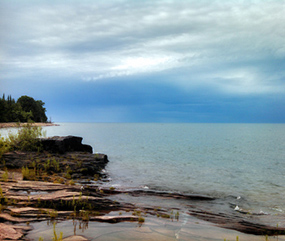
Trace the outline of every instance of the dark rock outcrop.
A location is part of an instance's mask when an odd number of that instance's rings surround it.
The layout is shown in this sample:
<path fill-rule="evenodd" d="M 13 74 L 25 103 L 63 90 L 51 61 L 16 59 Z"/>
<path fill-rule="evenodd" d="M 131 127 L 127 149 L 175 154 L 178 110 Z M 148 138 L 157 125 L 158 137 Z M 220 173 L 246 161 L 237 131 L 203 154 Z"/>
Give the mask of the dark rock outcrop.
<path fill-rule="evenodd" d="M 194 210 L 189 210 L 189 214 L 203 220 L 214 223 L 218 226 L 222 228 L 230 229 L 238 231 L 244 233 L 248 234 L 261 235 L 285 235 L 285 227 L 272 226 L 262 222 L 262 220 L 253 216 L 255 215 L 246 214 L 246 216 L 238 215 L 234 215 L 227 213 L 216 213 L 204 210 L 198 210 L 192 209 Z"/>
<path fill-rule="evenodd" d="M 19 152 L 16 151 L 3 154 L 3 159 L 6 167 L 10 169 L 20 169 L 23 167 L 27 167 L 30 169 L 35 169 L 35 168 L 39 171 L 47 173 L 49 178 L 54 174 L 63 177 L 67 177 L 70 179 L 75 179 L 94 178 L 94 175 L 96 175 L 100 178 L 105 178 L 106 176 L 102 171 L 105 167 L 108 162 L 108 157 L 104 154 L 95 154 L 80 152 L 68 152 L 63 154 L 55 153 L 51 155 L 49 152 Z M 0 168 L 5 166 L 0 163 Z M 43 180 L 40 177 L 39 180 Z"/>
<path fill-rule="evenodd" d="M 92 154 L 92 147 L 81 143 L 83 138 L 74 136 L 55 136 L 48 138 L 40 138 L 39 140 L 43 151 L 37 152 L 31 152 L 15 151 L 3 154 L 2 159 L 2 163 L 0 163 L 0 168 L 17 169 L 26 168 L 26 174 L 24 179 L 31 180 L 35 180 L 54 181 L 50 179 L 55 177 L 62 182 L 66 182 L 70 179 L 101 179 L 106 177 L 103 170 L 108 162 L 108 157 L 104 154 Z"/>
<path fill-rule="evenodd" d="M 57 153 L 76 152 L 85 152 L 92 153 L 93 151 L 91 146 L 90 145 L 86 145 L 81 143 L 83 139 L 82 137 L 72 136 L 53 136 L 55 137 L 44 138 L 40 138 L 39 140 L 44 151 L 47 151 L 53 153 Z"/>

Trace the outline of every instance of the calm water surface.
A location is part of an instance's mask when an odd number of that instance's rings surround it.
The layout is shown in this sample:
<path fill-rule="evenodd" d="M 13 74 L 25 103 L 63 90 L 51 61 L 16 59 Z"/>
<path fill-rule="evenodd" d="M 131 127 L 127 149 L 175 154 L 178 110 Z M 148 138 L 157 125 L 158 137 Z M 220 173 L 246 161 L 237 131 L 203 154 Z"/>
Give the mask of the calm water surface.
<path fill-rule="evenodd" d="M 48 136 L 61 135 L 77 135 L 83 137 L 83 143 L 92 145 L 95 152 L 107 153 L 110 161 L 107 168 L 110 178 L 108 185 L 119 187 L 139 188 L 143 187 L 158 190 L 175 191 L 187 193 L 205 194 L 219 198 L 225 202 L 233 202 L 241 208 L 254 212 L 265 212 L 274 214 L 285 213 L 285 204 L 284 200 L 285 190 L 285 125 L 281 124 L 143 124 L 69 123 L 60 123 L 60 126 L 50 127 L 44 127 Z M 2 135 L 6 133 L 2 129 Z"/>

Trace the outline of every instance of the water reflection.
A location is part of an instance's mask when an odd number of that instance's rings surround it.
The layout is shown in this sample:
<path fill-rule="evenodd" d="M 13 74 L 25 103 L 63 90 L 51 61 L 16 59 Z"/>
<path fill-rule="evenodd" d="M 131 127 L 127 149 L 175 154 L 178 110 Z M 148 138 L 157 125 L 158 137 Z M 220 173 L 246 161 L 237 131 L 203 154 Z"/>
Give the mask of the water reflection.
<path fill-rule="evenodd" d="M 108 240 L 167 240 L 203 240 L 207 241 L 212 240 L 236 240 L 237 235 L 240 240 L 265 241 L 265 236 L 257 236 L 244 234 L 239 232 L 216 227 L 209 223 L 195 218 L 185 213 L 181 213 L 179 220 L 168 219 L 159 217 L 147 216 L 145 222 L 138 224 L 138 222 L 123 222 L 114 224 L 90 221 L 71 220 L 63 221 L 58 221 L 55 226 L 56 233 L 63 232 L 63 238 L 75 235 L 84 237 L 89 240 L 103 241 Z M 28 239 L 38 241 L 40 236 L 45 240 L 50 240 L 54 237 L 53 222 L 39 222 L 32 224 L 34 228 L 27 237 Z M 284 236 L 278 236 L 279 241 L 285 240 Z M 270 237 L 266 240 L 276 240 L 276 237 Z"/>

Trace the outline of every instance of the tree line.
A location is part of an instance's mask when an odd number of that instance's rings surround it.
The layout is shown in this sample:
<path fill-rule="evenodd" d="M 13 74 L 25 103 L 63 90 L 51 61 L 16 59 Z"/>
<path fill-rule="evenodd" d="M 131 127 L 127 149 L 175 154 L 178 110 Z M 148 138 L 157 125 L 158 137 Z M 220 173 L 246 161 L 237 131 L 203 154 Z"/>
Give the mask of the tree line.
<path fill-rule="evenodd" d="M 31 97 L 25 95 L 20 97 L 17 101 L 9 95 L 6 99 L 5 94 L 3 94 L 3 96 L 0 100 L 0 122 L 27 122 L 31 121 L 36 122 L 47 122 L 46 110 L 44 107 L 45 103 L 43 101 L 39 100 L 35 100 Z"/>

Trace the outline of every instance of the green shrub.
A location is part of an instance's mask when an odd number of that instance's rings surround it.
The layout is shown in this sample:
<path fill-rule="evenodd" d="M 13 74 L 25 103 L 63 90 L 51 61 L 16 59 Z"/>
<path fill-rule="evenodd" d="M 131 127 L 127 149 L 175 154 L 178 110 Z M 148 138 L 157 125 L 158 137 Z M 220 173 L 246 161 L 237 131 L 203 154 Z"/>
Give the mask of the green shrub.
<path fill-rule="evenodd" d="M 8 175 L 8 170 L 6 169 L 4 173 L 2 175 L 1 181 L 6 182 L 8 182 L 9 174 Z"/>
<path fill-rule="evenodd" d="M 0 186 L 0 197 L 1 199 L 4 198 L 3 191 L 1 185 Z"/>
<path fill-rule="evenodd" d="M 0 160 L 2 156 L 2 155 L 9 150 L 9 146 L 7 142 L 4 138 L 3 136 L 2 138 L 0 134 Z"/>
<path fill-rule="evenodd" d="M 40 151 L 41 149 L 40 143 L 37 138 L 44 136 L 44 134 L 41 127 L 35 126 L 30 125 L 32 124 L 28 124 L 23 127 L 19 129 L 17 133 L 15 134 L 10 133 L 6 139 L 4 141 L 2 138 L 2 145 L 0 140 L 0 149 L 2 149 L 2 151 L 0 151 L 0 154 L 9 151 L 17 150 L 24 151 Z"/>
<path fill-rule="evenodd" d="M 27 167 L 22 167 L 22 170 L 23 180 L 35 180 L 37 179 L 36 174 L 36 170 L 34 169 L 30 169 Z"/>

